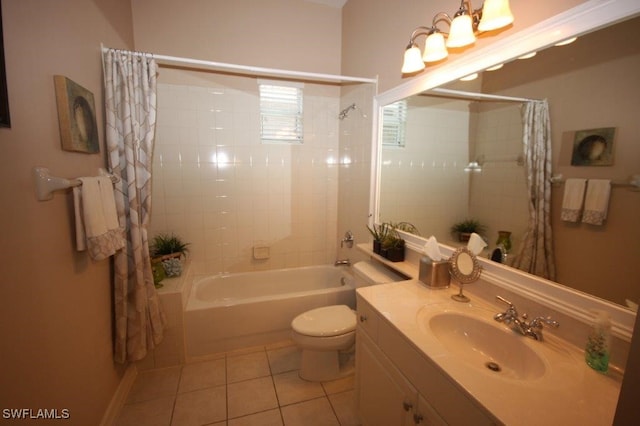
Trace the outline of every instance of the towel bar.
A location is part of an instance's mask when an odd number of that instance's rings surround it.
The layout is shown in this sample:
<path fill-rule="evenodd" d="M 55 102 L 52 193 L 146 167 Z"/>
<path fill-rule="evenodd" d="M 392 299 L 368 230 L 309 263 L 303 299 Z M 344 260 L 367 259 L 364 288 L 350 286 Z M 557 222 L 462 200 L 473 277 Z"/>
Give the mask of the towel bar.
<path fill-rule="evenodd" d="M 33 175 L 35 182 L 36 192 L 36 196 L 39 201 L 52 200 L 54 191 L 66 189 L 82 185 L 82 182 L 78 179 L 69 179 L 51 176 L 48 168 L 42 167 L 33 167 Z M 101 168 L 98 173 L 102 176 L 109 176 L 113 183 L 117 183 L 121 179 Z"/>
<path fill-rule="evenodd" d="M 628 187 L 632 189 L 630 190 L 636 191 L 640 191 L 640 175 L 634 175 L 627 181 L 611 181 L 611 186 L 618 187 Z M 551 184 L 564 184 L 565 180 L 562 174 L 552 176 L 549 180 L 550 180 Z"/>

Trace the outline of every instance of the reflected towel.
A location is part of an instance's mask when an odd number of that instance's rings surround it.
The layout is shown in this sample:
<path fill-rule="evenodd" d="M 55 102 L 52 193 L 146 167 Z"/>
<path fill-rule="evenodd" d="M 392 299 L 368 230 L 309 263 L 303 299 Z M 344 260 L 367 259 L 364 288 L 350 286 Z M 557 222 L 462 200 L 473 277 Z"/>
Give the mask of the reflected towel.
<path fill-rule="evenodd" d="M 83 185 L 73 188 L 76 229 L 76 242 L 78 251 L 88 250 L 92 260 L 102 260 L 114 254 L 126 244 L 124 230 L 119 226 L 112 183 L 110 177 L 87 177 L 89 178 L 79 178 Z"/>
<path fill-rule="evenodd" d="M 562 205 L 561 216 L 561 220 L 569 222 L 576 222 L 579 220 L 582 209 L 584 197 L 584 192 L 586 183 L 586 179 L 578 178 L 566 179 Z"/>
<path fill-rule="evenodd" d="M 581 222 L 594 225 L 602 225 L 607 216 L 611 185 L 610 180 L 604 179 L 589 179 L 585 199 L 584 213 Z"/>

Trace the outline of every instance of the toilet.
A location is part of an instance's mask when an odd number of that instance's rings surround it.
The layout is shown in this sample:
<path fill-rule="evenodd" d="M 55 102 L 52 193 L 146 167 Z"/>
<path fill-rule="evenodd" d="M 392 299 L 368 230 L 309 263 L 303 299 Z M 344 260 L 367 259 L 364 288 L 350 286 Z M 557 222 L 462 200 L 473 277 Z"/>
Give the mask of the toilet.
<path fill-rule="evenodd" d="M 302 379 L 315 382 L 335 380 L 353 373 L 353 357 L 349 356 L 349 352 L 353 352 L 355 342 L 356 312 L 346 305 L 331 305 L 309 310 L 295 317 L 291 323 L 293 340 L 302 351 L 299 375 Z M 356 288 L 371 285 L 400 281 L 406 279 L 381 265 L 372 261 L 361 261 L 352 266 Z"/>

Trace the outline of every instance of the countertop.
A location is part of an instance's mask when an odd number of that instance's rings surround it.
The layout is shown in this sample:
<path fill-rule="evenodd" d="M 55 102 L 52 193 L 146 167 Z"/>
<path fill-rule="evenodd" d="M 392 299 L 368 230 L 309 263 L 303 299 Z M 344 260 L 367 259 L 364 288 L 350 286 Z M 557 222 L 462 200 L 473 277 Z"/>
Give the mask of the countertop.
<path fill-rule="evenodd" d="M 513 333 L 513 339 L 520 339 L 540 356 L 545 366 L 545 372 L 542 376 L 531 379 L 517 379 L 505 377 L 462 361 L 460 357 L 447 351 L 440 341 L 418 320 L 431 313 L 453 311 L 474 316 L 496 326 L 510 331 L 507 325 L 496 323 L 493 319 L 494 314 L 505 310 L 475 296 L 469 304 L 453 301 L 450 296 L 458 291 L 454 283 L 449 289 L 431 289 L 415 279 L 406 281 L 360 288 L 357 293 L 373 307 L 418 350 L 437 364 L 445 374 L 461 388 L 472 399 L 489 411 L 504 424 L 513 425 L 561 425 L 577 424 L 584 425 L 610 425 L 613 421 L 622 379 L 614 373 L 606 374 L 598 373 L 585 365 L 583 348 L 577 348 L 548 332 L 542 342 Z M 411 266 L 403 265 L 403 272 L 408 273 Z"/>

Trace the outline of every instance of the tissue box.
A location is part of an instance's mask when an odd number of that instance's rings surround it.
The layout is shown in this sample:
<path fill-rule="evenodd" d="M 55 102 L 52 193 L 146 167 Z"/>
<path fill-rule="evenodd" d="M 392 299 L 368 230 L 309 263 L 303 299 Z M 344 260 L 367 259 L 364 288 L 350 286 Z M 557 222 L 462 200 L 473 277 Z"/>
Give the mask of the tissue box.
<path fill-rule="evenodd" d="M 419 281 L 432 288 L 448 288 L 450 284 L 449 260 L 433 261 L 429 257 L 425 256 L 420 259 L 419 272 Z"/>

